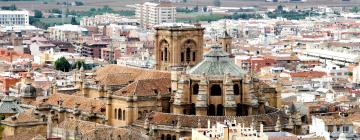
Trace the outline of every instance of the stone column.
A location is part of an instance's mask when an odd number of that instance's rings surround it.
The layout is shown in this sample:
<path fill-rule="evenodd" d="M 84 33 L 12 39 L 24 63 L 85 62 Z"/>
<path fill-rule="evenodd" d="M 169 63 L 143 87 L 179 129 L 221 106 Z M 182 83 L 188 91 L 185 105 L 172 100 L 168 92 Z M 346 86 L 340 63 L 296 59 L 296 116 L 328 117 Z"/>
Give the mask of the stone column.
<path fill-rule="evenodd" d="M 208 82 L 205 74 L 203 74 L 201 80 L 199 84 L 199 92 L 197 96 L 196 105 L 195 103 L 196 111 L 196 115 L 207 115 L 208 99 Z"/>
<path fill-rule="evenodd" d="M 227 73 L 224 77 L 224 81 L 223 79 L 224 85 L 224 95 L 223 99 L 225 110 L 225 116 L 235 116 L 236 114 L 236 104 L 234 92 L 233 87 L 234 84 L 233 83 L 229 73 Z"/>
<path fill-rule="evenodd" d="M 173 110 L 175 114 L 183 114 L 184 112 L 185 107 L 186 103 L 186 97 L 184 95 L 184 88 L 186 84 L 188 84 L 189 81 L 186 79 L 184 74 L 182 74 L 180 80 L 178 82 L 178 88 L 175 94 L 174 101 L 174 110 Z"/>

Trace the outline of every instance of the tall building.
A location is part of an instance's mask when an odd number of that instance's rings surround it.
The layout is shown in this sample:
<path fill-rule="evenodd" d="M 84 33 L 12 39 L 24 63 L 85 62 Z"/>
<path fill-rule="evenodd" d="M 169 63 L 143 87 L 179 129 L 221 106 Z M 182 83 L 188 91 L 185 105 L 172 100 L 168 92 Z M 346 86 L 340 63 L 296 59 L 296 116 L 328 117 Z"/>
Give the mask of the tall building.
<path fill-rule="evenodd" d="M 199 25 L 177 24 L 172 24 L 168 26 L 161 26 L 155 27 L 156 32 L 155 36 L 156 56 L 156 69 L 161 70 L 175 70 L 178 68 L 184 68 L 188 66 L 193 66 L 202 60 L 203 52 L 203 40 L 204 28 Z"/>
<path fill-rule="evenodd" d="M 12 26 L 15 25 L 29 25 L 29 12 L 25 10 L 19 11 L 13 11 L 4 10 L 0 11 L 0 25 Z"/>
<path fill-rule="evenodd" d="M 174 23 L 176 20 L 176 7 L 174 6 L 169 2 L 164 2 L 156 3 L 146 2 L 143 4 L 137 4 L 136 7 L 136 17 L 139 21 L 141 26 L 145 28 L 150 28 L 154 26 L 154 25 L 158 25 L 164 23 Z"/>

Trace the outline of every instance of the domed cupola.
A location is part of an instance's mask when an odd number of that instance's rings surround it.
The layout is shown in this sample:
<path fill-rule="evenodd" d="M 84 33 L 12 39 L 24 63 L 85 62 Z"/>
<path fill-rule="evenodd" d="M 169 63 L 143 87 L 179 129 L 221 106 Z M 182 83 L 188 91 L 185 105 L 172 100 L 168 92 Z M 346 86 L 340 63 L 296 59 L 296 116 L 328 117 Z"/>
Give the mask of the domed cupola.
<path fill-rule="evenodd" d="M 210 51 L 204 55 L 204 59 L 194 67 L 187 71 L 188 74 L 200 75 L 205 74 L 209 76 L 224 76 L 224 75 L 229 73 L 231 77 L 232 76 L 243 76 L 247 73 L 246 71 L 242 69 L 233 62 L 231 60 L 228 53 L 223 50 L 222 47 L 221 47 L 217 45 L 213 45 L 215 46 L 212 46 Z"/>
<path fill-rule="evenodd" d="M 36 98 L 36 89 L 33 85 L 32 87 L 31 79 L 30 81 L 31 77 L 30 75 L 27 75 L 25 82 L 25 86 L 24 84 L 20 91 L 21 93 L 22 95 L 23 93 L 23 97 L 28 98 Z"/>

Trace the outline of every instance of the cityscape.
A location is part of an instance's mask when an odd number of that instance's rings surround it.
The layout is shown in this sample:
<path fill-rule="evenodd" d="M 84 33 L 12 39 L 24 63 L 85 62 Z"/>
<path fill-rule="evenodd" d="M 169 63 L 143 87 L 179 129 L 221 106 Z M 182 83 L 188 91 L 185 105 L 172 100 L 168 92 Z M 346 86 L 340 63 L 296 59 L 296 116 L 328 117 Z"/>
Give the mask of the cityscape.
<path fill-rule="evenodd" d="M 360 140 L 360 0 L 0 0 L 0 140 Z"/>

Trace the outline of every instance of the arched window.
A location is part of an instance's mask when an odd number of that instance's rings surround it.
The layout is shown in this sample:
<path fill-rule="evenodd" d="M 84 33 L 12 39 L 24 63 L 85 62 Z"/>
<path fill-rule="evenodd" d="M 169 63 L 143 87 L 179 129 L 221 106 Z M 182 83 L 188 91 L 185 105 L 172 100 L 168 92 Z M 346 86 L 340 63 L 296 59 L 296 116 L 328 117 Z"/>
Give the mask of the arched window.
<path fill-rule="evenodd" d="M 199 85 L 198 84 L 194 84 L 193 87 L 193 91 L 192 89 L 193 93 L 192 91 L 193 95 L 197 95 L 199 92 Z"/>
<path fill-rule="evenodd" d="M 163 133 L 161 136 L 161 140 L 165 140 L 165 135 Z"/>
<path fill-rule="evenodd" d="M 167 48 L 163 49 L 166 51 L 164 51 L 165 53 L 165 61 L 168 61 L 168 49 Z"/>
<path fill-rule="evenodd" d="M 186 62 L 189 63 L 191 59 L 191 50 L 192 49 L 188 48 L 186 50 Z"/>
<path fill-rule="evenodd" d="M 196 52 L 193 52 L 193 61 L 196 61 Z"/>
<path fill-rule="evenodd" d="M 184 62 L 184 56 L 185 58 L 184 53 L 184 52 L 181 52 L 181 62 Z"/>
<path fill-rule="evenodd" d="M 160 57 L 163 62 L 164 60 L 164 56 L 163 58 L 164 53 L 165 52 L 161 51 L 161 56 Z"/>
<path fill-rule="evenodd" d="M 215 86 L 214 84 L 211 88 L 210 95 L 213 96 L 221 96 L 222 94 L 222 90 L 220 86 L 220 85 L 215 84 Z"/>
<path fill-rule="evenodd" d="M 114 118 L 117 119 L 117 109 L 114 109 Z"/>
<path fill-rule="evenodd" d="M 171 140 L 171 136 L 172 135 L 168 134 L 167 133 L 166 140 Z"/>
<path fill-rule="evenodd" d="M 239 85 L 238 84 L 234 84 L 233 86 L 233 90 L 235 95 L 239 95 L 240 94 Z"/>
<path fill-rule="evenodd" d="M 172 140 L 176 140 L 176 136 L 174 134 L 172 137 Z"/>
<path fill-rule="evenodd" d="M 118 115 L 117 119 L 120 120 L 122 119 L 122 113 L 121 115 L 122 111 L 121 109 L 118 109 Z"/>
<path fill-rule="evenodd" d="M 218 104 L 217 107 L 217 114 L 215 115 L 219 116 L 223 116 L 224 115 L 223 111 L 224 113 L 223 106 L 222 104 Z"/>
<path fill-rule="evenodd" d="M 210 116 L 215 116 L 215 105 L 211 104 L 208 106 L 207 115 Z"/>
<path fill-rule="evenodd" d="M 125 120 L 125 118 L 126 114 L 124 113 L 126 113 L 124 109 L 123 111 L 123 120 Z"/>

